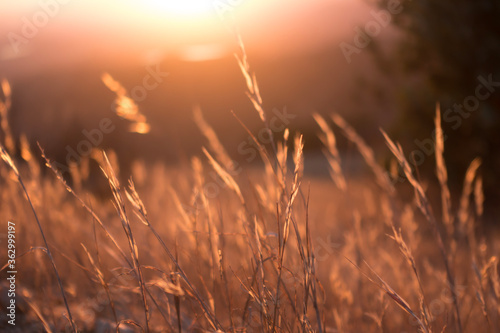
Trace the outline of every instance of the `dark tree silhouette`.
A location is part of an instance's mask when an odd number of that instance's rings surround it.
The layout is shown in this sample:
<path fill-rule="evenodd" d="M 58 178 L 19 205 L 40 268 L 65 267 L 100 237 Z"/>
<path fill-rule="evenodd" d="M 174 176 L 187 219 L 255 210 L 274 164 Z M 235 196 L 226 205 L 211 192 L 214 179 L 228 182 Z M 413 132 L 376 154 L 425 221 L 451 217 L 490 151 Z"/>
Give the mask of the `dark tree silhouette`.
<path fill-rule="evenodd" d="M 402 114 L 398 127 L 413 129 L 407 136 L 422 137 L 422 133 L 429 133 L 435 102 L 440 102 L 443 115 L 444 129 L 447 136 L 445 158 L 459 171 L 450 175 L 450 180 L 457 186 L 463 179 L 463 173 L 471 159 L 477 156 L 482 157 L 485 189 L 492 205 L 499 201 L 500 169 L 500 1 L 496 0 L 421 0 L 415 1 L 375 0 L 380 10 L 388 9 L 391 3 L 399 2 L 402 8 L 401 12 L 391 16 L 391 23 L 400 31 L 395 54 L 381 56 L 380 47 L 372 47 L 385 71 L 397 75 L 403 75 L 403 83 L 397 87 Z"/>

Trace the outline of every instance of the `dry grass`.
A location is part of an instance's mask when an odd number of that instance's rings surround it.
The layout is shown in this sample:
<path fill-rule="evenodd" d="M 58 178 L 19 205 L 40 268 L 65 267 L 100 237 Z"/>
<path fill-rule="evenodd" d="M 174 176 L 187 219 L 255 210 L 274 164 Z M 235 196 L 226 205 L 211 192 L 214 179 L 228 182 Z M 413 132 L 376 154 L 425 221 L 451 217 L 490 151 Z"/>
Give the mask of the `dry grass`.
<path fill-rule="evenodd" d="M 304 176 L 304 150 L 308 147 L 299 133 L 289 141 L 289 130 L 279 135 L 270 130 L 255 76 L 251 71 L 242 45 L 238 60 L 247 84 L 247 93 L 264 125 L 274 140 L 269 150 L 243 125 L 255 141 L 264 165 L 263 169 L 243 165 L 237 169 L 216 134 L 198 110 L 194 118 L 208 141 L 203 160 L 195 156 L 190 165 L 172 169 L 162 165 L 145 166 L 137 160 L 130 174 L 121 178 L 113 152 L 95 154 L 79 166 L 72 166 L 73 186 L 68 185 L 46 156 L 41 152 L 52 172 L 42 173 L 27 142 L 23 138 L 20 159 L 14 159 L 15 146 L 5 121 L 10 99 L 0 105 L 4 141 L 1 150 L 5 164 L 0 164 L 1 200 L 0 221 L 16 221 L 18 281 L 18 326 L 24 331 L 73 331 L 73 324 L 81 331 L 129 331 L 328 332 L 498 332 L 500 328 L 500 284 L 498 274 L 499 243 L 495 234 L 481 232 L 484 200 L 478 160 L 473 161 L 467 173 L 458 208 L 452 208 L 452 195 L 448 188 L 439 108 L 436 113 L 436 158 L 437 178 L 442 194 L 440 203 L 430 202 L 424 186 L 416 177 L 401 148 L 385 134 L 388 145 L 402 168 L 416 199 L 407 203 L 401 199 L 385 170 L 377 164 L 375 154 L 347 122 L 338 115 L 332 115 L 333 123 L 357 146 L 371 172 L 361 179 L 350 179 L 344 174 L 332 124 L 316 114 L 333 182 Z M 89 178 L 109 183 L 111 200 L 102 200 L 84 188 Z M 99 163 L 104 174 L 88 175 L 88 163 Z M 128 188 L 121 187 L 120 179 L 130 177 Z M 6 251 L 1 250 L 0 261 L 6 263 Z M 435 217 L 433 211 L 442 210 L 442 218 Z M 2 317 L 1 330 L 9 328 Z M 28 213 L 31 204 L 36 219 Z M 123 99 L 127 92 L 116 89 Z M 2 303 L 6 284 L 2 282 Z"/>

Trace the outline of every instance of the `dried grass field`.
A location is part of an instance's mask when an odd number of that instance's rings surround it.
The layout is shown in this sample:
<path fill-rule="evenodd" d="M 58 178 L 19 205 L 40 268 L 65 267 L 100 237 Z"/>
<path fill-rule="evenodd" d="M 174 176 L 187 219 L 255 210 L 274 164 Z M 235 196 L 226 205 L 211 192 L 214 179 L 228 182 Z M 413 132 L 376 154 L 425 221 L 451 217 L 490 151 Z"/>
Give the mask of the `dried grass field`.
<path fill-rule="evenodd" d="M 446 165 L 439 107 L 435 119 L 435 178 L 422 179 L 394 138 L 383 134 L 395 162 L 388 172 L 378 162 L 377 154 L 339 114 L 328 118 L 314 115 L 330 170 L 331 178 L 303 175 L 307 145 L 300 133 L 272 131 L 255 78 L 243 51 L 238 60 L 247 85 L 247 93 L 272 142 L 264 145 L 242 122 L 240 130 L 252 137 L 260 164 L 235 163 L 200 112 L 194 117 L 206 141 L 202 154 L 177 167 L 147 164 L 138 160 L 133 163 L 131 174 L 120 172 L 119 157 L 112 151 L 96 151 L 64 176 L 42 149 L 11 137 L 6 117 L 9 107 L 8 84 L 3 83 L 2 136 L 0 175 L 0 260 L 3 277 L 8 270 L 6 223 L 11 220 L 16 226 L 16 327 L 18 332 L 205 332 L 500 332 L 500 286 L 498 263 L 500 248 L 498 231 L 484 223 L 480 160 L 473 160 L 464 178 L 462 193 L 449 193 Z M 365 164 L 365 175 L 353 178 L 343 168 L 342 155 L 337 148 L 337 140 L 346 140 L 356 147 Z M 117 95 L 118 112 L 146 132 L 147 122 L 113 78 L 104 76 Z M 4 314 L 8 283 L 2 277 L 0 303 Z M 107 187 L 105 195 L 91 191 L 88 182 L 103 184 Z M 3 314 L 0 331 L 13 331 Z M 399 175 L 406 181 L 396 183 L 392 180 Z M 88 167 L 99 164 L 100 172 Z M 436 187 L 437 195 L 428 195 Z M 39 158 L 46 159 L 42 168 Z M 411 196 L 400 195 L 410 190 Z"/>

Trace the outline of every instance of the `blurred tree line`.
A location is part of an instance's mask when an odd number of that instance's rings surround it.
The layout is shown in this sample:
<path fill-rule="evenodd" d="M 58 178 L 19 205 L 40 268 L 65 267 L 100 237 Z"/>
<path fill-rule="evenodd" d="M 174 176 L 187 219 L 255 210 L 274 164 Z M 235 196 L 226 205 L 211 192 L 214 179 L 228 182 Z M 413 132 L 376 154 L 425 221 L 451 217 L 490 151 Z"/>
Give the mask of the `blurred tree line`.
<path fill-rule="evenodd" d="M 393 132 L 396 136 L 422 139 L 430 137 L 436 102 L 440 103 L 443 116 L 443 128 L 447 137 L 445 144 L 445 153 L 451 184 L 456 190 L 460 189 L 466 168 L 472 159 L 477 156 L 481 157 L 483 162 L 481 172 L 483 176 L 487 202 L 490 207 L 496 207 L 500 197 L 500 0 L 416 0 L 375 0 L 379 10 L 386 10 L 398 2 L 402 8 L 401 12 L 391 16 L 391 23 L 398 30 L 399 36 L 396 49 L 388 53 L 375 43 L 372 47 L 382 71 L 401 78 L 401 82 L 396 88 L 398 107 L 402 111 Z M 430 169 L 435 158 L 431 156 L 425 166 Z"/>

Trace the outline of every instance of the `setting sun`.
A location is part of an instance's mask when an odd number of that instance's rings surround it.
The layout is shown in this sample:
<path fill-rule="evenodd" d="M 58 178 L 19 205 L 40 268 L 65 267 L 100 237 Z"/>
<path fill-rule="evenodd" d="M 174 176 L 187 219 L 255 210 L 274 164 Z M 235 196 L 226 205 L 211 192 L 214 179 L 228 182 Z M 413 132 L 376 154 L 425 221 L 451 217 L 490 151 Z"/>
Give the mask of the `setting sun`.
<path fill-rule="evenodd" d="M 174 15 L 191 16 L 201 16 L 210 15 L 213 10 L 212 0 L 185 0 L 181 1 L 175 0 L 147 0 L 142 2 L 143 5 L 152 9 L 153 10 L 163 11 Z"/>

